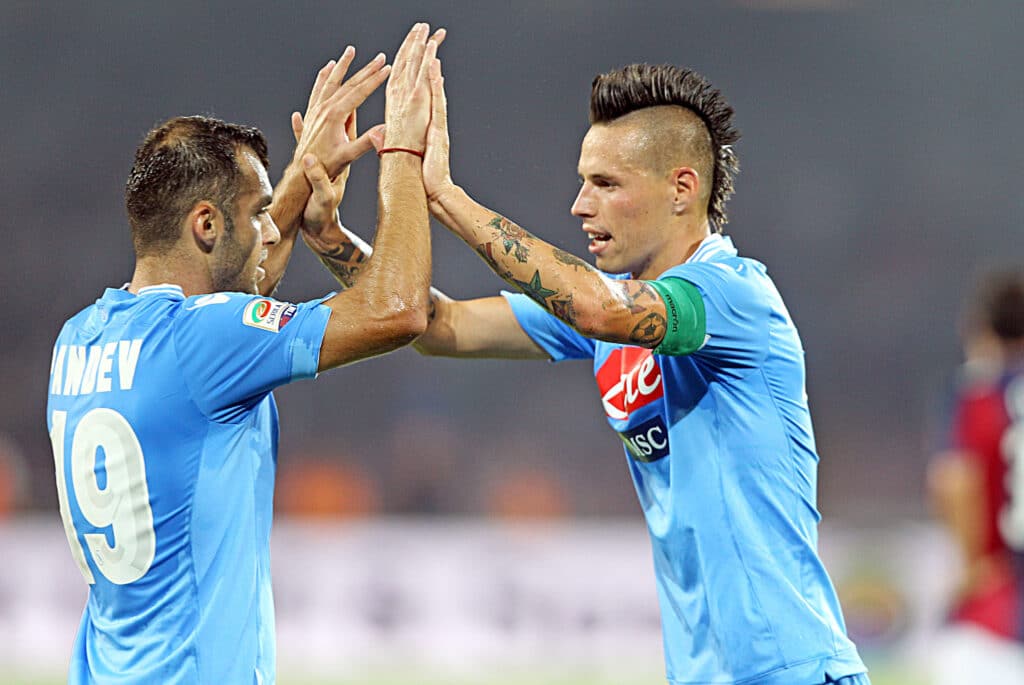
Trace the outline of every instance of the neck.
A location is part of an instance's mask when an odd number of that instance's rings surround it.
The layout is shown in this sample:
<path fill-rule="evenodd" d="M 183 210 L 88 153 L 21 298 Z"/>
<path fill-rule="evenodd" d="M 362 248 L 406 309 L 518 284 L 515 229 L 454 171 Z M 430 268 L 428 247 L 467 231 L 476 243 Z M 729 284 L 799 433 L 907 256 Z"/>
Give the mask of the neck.
<path fill-rule="evenodd" d="M 641 280 L 653 280 L 673 266 L 684 263 L 688 259 L 696 252 L 702 241 L 710 235 L 710 225 L 706 215 L 699 217 L 688 217 L 684 215 L 667 229 L 667 240 L 662 247 L 640 273 L 634 274 L 634 278 Z"/>
<path fill-rule="evenodd" d="M 164 254 L 137 259 L 133 276 L 128 287 L 129 292 L 137 294 L 141 288 L 164 284 L 171 284 L 181 287 L 186 297 L 213 292 L 210 275 L 203 265 L 195 262 L 189 263 L 172 254 Z"/>

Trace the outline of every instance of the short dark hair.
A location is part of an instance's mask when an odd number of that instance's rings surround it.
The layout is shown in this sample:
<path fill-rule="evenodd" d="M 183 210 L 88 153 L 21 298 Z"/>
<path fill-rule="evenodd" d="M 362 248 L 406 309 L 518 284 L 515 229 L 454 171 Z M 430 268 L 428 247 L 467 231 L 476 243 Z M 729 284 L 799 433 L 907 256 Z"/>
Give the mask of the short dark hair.
<path fill-rule="evenodd" d="M 739 160 L 732 146 L 740 138 L 740 134 L 733 124 L 734 111 L 717 89 L 713 88 L 705 78 L 692 70 L 672 65 L 631 64 L 620 69 L 599 75 L 593 80 L 590 103 L 590 124 L 609 122 L 639 109 L 669 105 L 681 106 L 697 115 L 707 128 L 714 157 L 712 179 L 708 210 L 709 219 L 719 228 L 728 221 L 725 204 L 734 191 L 734 179 L 739 170 Z"/>
<path fill-rule="evenodd" d="M 258 129 L 203 116 L 174 117 L 151 130 L 136 151 L 134 163 L 126 184 L 126 205 L 133 242 L 137 256 L 159 253 L 173 245 L 179 237 L 180 222 L 196 203 L 206 199 L 231 215 L 243 176 L 238 161 L 239 148 L 246 147 L 253 151 L 266 169 L 269 165 L 266 140 Z"/>
<path fill-rule="evenodd" d="M 990 273 L 982 282 L 977 292 L 974 317 L 977 324 L 992 332 L 1003 342 L 1017 343 L 1024 342 L 1024 272 L 1017 270 L 1004 270 Z"/>

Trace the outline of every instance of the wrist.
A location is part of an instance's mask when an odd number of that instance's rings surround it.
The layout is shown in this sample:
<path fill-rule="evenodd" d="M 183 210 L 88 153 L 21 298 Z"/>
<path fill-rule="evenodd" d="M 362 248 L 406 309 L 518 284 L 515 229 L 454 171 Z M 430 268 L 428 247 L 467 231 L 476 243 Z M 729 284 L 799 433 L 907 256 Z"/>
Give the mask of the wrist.
<path fill-rule="evenodd" d="M 428 204 L 432 210 L 435 208 L 439 209 L 444 207 L 448 203 L 454 200 L 457 195 L 463 190 L 450 179 L 440 184 L 435 188 L 431 188 L 427 195 Z"/>
<path fill-rule="evenodd" d="M 393 148 L 404 148 L 417 150 L 421 152 L 425 150 L 425 139 L 413 136 L 396 134 L 395 136 L 391 136 L 385 135 L 382 149 Z"/>
<path fill-rule="evenodd" d="M 311 248 L 316 253 L 327 256 L 333 255 L 342 249 L 347 240 L 339 224 L 335 221 L 323 228 L 315 234 L 310 233 L 309 231 L 303 230 L 302 234 L 307 246 Z"/>
<path fill-rule="evenodd" d="M 268 210 L 283 235 L 298 230 L 302 218 L 302 214 L 311 192 L 310 186 L 301 168 L 301 163 L 297 164 L 293 161 L 285 169 L 279 181 L 274 189 L 272 201 Z"/>

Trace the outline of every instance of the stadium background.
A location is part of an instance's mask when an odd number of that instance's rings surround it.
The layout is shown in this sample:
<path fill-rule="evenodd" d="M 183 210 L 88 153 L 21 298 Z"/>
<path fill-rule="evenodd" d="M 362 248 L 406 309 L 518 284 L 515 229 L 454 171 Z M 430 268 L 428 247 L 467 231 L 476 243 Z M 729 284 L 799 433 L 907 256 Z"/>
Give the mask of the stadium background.
<path fill-rule="evenodd" d="M 474 196 L 564 249 L 583 254 L 584 238 L 568 209 L 577 189 L 575 165 L 593 75 L 632 61 L 685 63 L 710 77 L 737 109 L 742 167 L 727 229 L 743 252 L 767 263 L 803 335 L 819 447 L 823 550 L 844 593 L 849 622 L 880 682 L 914 683 L 954 568 L 947 543 L 928 522 L 922 475 L 929 449 L 938 441 L 951 370 L 958 361 L 956 322 L 966 294 L 984 268 L 1021 262 L 1024 52 L 1017 30 L 1024 13 L 1016 0 L 957 3 L 782 0 L 715 2 L 312 2 L 42 3 L 6 0 L 0 6 L 0 118 L 3 311 L 0 416 L 0 683 L 53 677 L 65 663 L 84 592 L 62 541 L 45 426 L 45 385 L 52 341 L 63 319 L 131 275 L 132 256 L 122 206 L 123 184 L 135 146 L 150 126 L 174 114 L 203 113 L 260 126 L 269 137 L 274 179 L 290 154 L 289 113 L 302 108 L 317 67 L 352 42 L 362 62 L 381 49 L 391 56 L 408 25 L 419 19 L 450 29 L 442 54 L 450 103 L 454 175 Z M 278 392 L 282 429 L 275 556 L 283 682 L 439 682 L 662 683 L 653 589 L 641 518 L 617 440 L 604 423 L 588 366 L 424 359 L 406 349 Z M 435 233 L 435 283 L 455 297 L 495 293 L 501 284 L 469 250 L 439 229 Z M 374 219 L 375 161 L 357 163 L 342 212 L 345 223 L 369 235 Z M 277 295 L 304 300 L 333 288 L 328 274 L 300 250 Z M 382 119 L 383 98 L 376 94 L 359 115 L 364 127 Z"/>

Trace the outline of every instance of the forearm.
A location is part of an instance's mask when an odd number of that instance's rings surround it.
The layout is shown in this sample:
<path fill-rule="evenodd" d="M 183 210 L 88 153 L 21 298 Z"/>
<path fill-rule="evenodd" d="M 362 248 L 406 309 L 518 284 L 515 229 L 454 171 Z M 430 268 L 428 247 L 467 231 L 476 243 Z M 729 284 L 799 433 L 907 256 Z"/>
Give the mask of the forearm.
<path fill-rule="evenodd" d="M 353 285 L 359 288 L 384 311 L 393 313 L 408 312 L 425 317 L 429 307 L 429 291 L 431 268 L 430 230 L 425 196 L 422 190 L 422 172 L 419 158 L 406 153 L 390 153 L 382 156 L 378 197 L 378 223 L 372 257 L 367 259 L 358 279 L 353 281 Z M 344 260 L 338 264 L 347 267 L 351 276 L 350 261 Z M 355 259 L 356 250 L 352 249 L 350 259 Z"/>
<path fill-rule="evenodd" d="M 315 239 L 304 232 L 303 237 L 307 245 L 325 267 L 344 288 L 350 288 L 355 284 L 356 278 L 373 252 L 372 247 L 358 236 L 343 226 L 339 220 Z"/>
<path fill-rule="evenodd" d="M 496 274 L 512 286 L 522 291 L 547 310 L 585 336 L 613 342 L 654 347 L 665 333 L 664 304 L 650 286 L 641 281 L 619 281 L 608 278 L 580 258 L 539 239 L 512 222 L 477 203 L 459 187 L 453 186 L 430 202 L 433 215 L 477 252 Z"/>
<path fill-rule="evenodd" d="M 268 248 L 268 255 L 262 264 L 267 276 L 258 284 L 262 295 L 271 295 L 283 277 L 294 247 L 301 221 L 303 211 L 310 194 L 310 187 L 301 170 L 294 161 L 287 168 L 274 190 L 273 198 L 269 211 L 280 233 L 280 241 Z"/>

